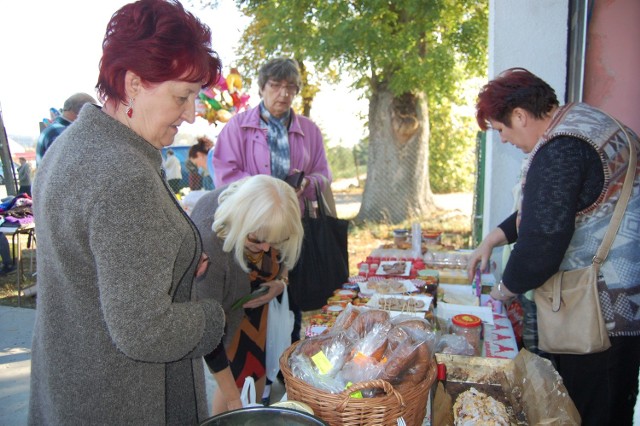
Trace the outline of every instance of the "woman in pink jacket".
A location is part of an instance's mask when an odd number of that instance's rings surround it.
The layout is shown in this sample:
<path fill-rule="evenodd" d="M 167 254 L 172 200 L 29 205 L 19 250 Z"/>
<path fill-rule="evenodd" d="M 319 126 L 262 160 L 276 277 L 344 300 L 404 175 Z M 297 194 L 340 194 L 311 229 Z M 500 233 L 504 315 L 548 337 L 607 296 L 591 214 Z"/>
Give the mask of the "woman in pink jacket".
<path fill-rule="evenodd" d="M 225 126 L 218 137 L 213 154 L 214 184 L 217 188 L 248 176 L 264 174 L 283 179 L 300 172 L 305 174 L 299 185 L 293 184 L 299 203 L 302 216 L 305 208 L 305 200 L 316 201 L 316 186 L 322 192 L 329 188 L 332 178 L 325 153 L 321 131 L 309 118 L 295 114 L 291 107 L 294 97 L 300 92 L 301 78 L 297 63 L 293 59 L 277 58 L 269 61 L 260 68 L 258 77 L 259 91 L 262 100 L 258 106 L 234 116 Z M 290 309 L 294 312 L 295 320 L 292 336 L 292 343 L 300 339 L 301 313 L 293 294 L 289 293 Z M 263 403 L 268 403 L 269 399 L 270 381 L 267 386 L 263 395 Z M 292 276 L 292 285 L 296 279 Z"/>
<path fill-rule="evenodd" d="M 304 177 L 300 186 L 295 189 L 303 212 L 305 199 L 316 200 L 315 188 L 317 184 L 321 192 L 331 183 L 331 174 L 325 153 L 321 131 L 309 118 L 295 114 L 291 107 L 294 97 L 300 92 L 301 78 L 297 64 L 293 59 L 277 58 L 268 62 L 260 68 L 258 77 L 259 91 L 262 101 L 258 106 L 234 116 L 225 126 L 218 137 L 213 155 L 214 181 L 216 187 L 223 186 L 247 176 L 266 174 L 281 179 L 300 171 L 304 172 Z"/>

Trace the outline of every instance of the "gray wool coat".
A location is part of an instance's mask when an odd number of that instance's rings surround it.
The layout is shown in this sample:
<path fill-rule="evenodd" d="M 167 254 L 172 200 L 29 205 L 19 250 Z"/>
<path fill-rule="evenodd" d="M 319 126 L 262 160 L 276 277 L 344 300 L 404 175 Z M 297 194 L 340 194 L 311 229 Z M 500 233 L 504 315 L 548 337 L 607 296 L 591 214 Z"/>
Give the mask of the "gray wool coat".
<path fill-rule="evenodd" d="M 196 279 L 196 292 L 199 298 L 213 298 L 221 303 L 226 313 L 226 330 L 223 340 L 226 347 L 230 344 L 244 316 L 244 309 L 231 309 L 233 303 L 251 292 L 251 288 L 249 276 L 238 264 L 233 253 L 224 252 L 222 248 L 224 241 L 215 234 L 212 229 L 215 213 L 218 207 L 218 196 L 228 187 L 224 186 L 207 193 L 200 198 L 191 212 L 191 217 L 198 228 L 202 237 L 204 251 L 211 257 L 211 264 L 206 273 L 200 277 Z"/>
<path fill-rule="evenodd" d="M 195 300 L 193 277 L 202 249 L 201 239 L 194 225 L 179 206 L 162 176 L 160 151 L 93 105 L 86 105 L 75 122 L 61 135 L 47 152 L 37 172 L 34 185 L 34 211 L 38 244 L 38 297 L 32 350 L 31 391 L 29 406 L 29 423 L 33 425 L 164 425 L 195 425 L 208 416 L 202 357 L 219 344 L 224 328 L 224 313 L 219 303 L 211 299 Z"/>

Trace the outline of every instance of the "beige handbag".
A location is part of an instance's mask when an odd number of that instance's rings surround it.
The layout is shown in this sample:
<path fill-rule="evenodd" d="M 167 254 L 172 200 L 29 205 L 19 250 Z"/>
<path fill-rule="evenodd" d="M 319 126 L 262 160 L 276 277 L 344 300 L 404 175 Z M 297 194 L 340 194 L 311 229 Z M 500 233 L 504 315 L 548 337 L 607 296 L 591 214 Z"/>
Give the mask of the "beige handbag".
<path fill-rule="evenodd" d="M 625 129 L 618 123 L 629 143 L 630 151 L 630 159 L 621 194 L 614 211 L 613 217 L 601 244 L 590 266 L 575 270 L 557 272 L 540 287 L 535 290 L 534 299 L 536 304 L 539 340 L 538 345 L 540 349 L 549 353 L 562 354 L 584 354 L 602 352 L 611 346 L 601 309 L 597 284 L 600 267 L 607 257 L 609 250 L 617 232 L 632 191 L 635 176 L 637 156 L 635 144 L 629 137 Z"/>

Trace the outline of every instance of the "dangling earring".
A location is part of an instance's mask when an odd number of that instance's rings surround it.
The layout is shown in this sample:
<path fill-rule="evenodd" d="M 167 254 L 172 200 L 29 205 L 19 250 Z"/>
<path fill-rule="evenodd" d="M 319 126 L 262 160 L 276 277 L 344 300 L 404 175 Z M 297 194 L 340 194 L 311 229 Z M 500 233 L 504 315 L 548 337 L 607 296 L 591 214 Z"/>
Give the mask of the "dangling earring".
<path fill-rule="evenodd" d="M 133 112 L 133 102 L 134 104 L 133 98 L 129 98 L 128 107 L 127 105 L 126 114 L 129 118 L 132 118 Z"/>

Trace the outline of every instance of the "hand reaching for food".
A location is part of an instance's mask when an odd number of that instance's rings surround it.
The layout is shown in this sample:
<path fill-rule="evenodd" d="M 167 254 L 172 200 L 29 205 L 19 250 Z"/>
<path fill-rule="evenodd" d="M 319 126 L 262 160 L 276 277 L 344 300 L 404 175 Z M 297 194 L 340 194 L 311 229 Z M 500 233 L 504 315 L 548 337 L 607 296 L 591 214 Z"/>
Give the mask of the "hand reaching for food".
<path fill-rule="evenodd" d="M 267 288 L 267 292 L 257 297 L 253 298 L 242 305 L 243 308 L 256 308 L 265 304 L 266 304 L 279 295 L 284 291 L 285 286 L 281 280 L 279 279 L 272 281 L 268 282 L 261 285 L 262 288 Z"/>

